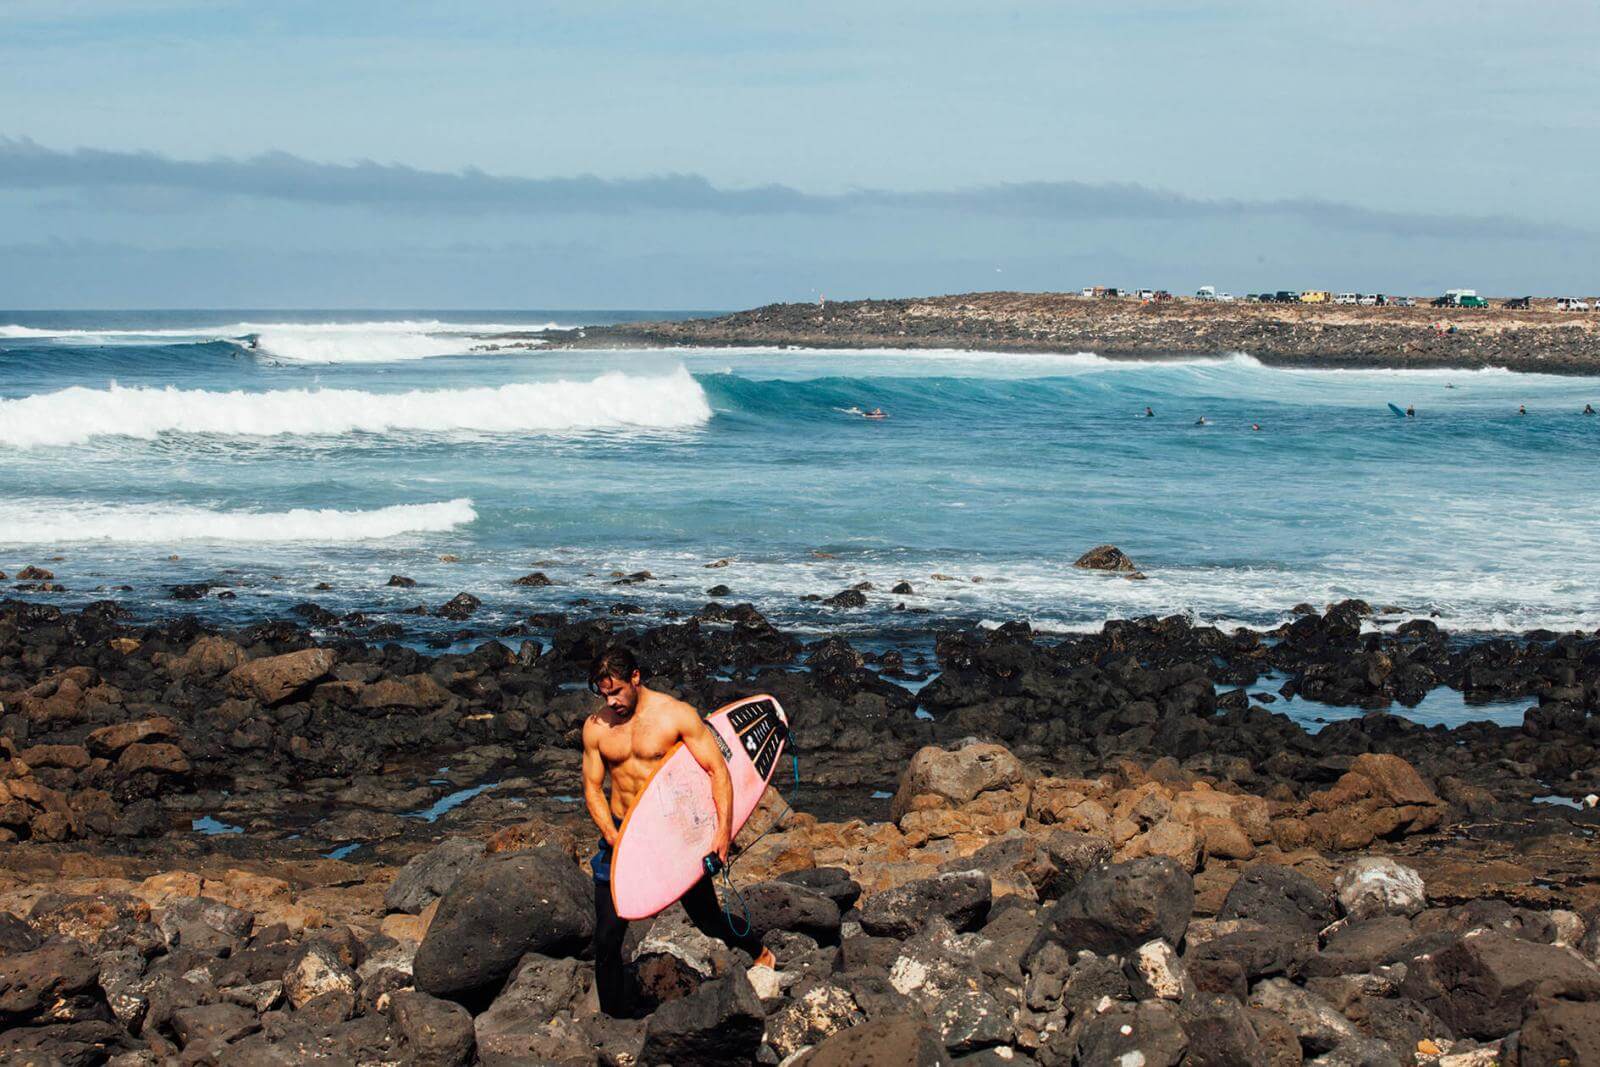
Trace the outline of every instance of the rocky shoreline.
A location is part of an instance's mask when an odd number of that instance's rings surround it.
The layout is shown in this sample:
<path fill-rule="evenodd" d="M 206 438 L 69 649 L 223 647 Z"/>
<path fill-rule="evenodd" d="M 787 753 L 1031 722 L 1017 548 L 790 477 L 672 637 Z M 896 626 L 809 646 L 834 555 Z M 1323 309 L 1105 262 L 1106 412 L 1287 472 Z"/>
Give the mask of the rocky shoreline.
<path fill-rule="evenodd" d="M 862 652 L 837 635 L 802 643 L 746 605 L 711 604 L 683 620 L 642 629 L 616 617 L 530 620 L 533 637 L 442 656 L 307 631 L 304 616 L 226 632 L 193 619 L 138 623 L 109 600 L 75 611 L 8 599 L 0 610 L 0 1061 L 24 1063 L 557 1063 L 1390 1064 L 1556 1064 L 1600 1056 L 1600 813 L 1580 801 L 1599 789 L 1600 636 L 1544 632 L 1464 641 L 1421 619 L 1375 633 L 1360 601 L 1307 609 L 1275 631 L 1223 631 L 1178 617 L 1107 623 L 1098 633 L 1044 638 L 1021 624 L 937 634 L 935 676 L 918 688 L 897 651 Z M 578 800 L 577 733 L 593 699 L 580 684 L 589 658 L 617 639 L 636 649 L 658 684 L 704 708 L 769 691 L 790 710 L 800 771 L 747 827 L 733 872 L 744 909 L 779 958 L 772 971 L 702 939 L 673 910 L 629 933 L 644 1017 L 611 1021 L 594 1013 L 586 953 L 592 914 L 583 867 L 595 836 Z M 1523 724 L 1424 728 L 1394 714 L 1444 685 L 1473 702 L 1526 700 Z M 1272 708 L 1284 695 L 1370 710 L 1312 733 Z"/>
<path fill-rule="evenodd" d="M 1503 367 L 1519 371 L 1579 375 L 1600 374 L 1600 316 L 1549 309 L 1380 307 L 1175 301 L 1142 304 L 1129 300 L 1086 299 L 1072 294 L 993 292 L 921 298 L 771 305 L 721 316 L 503 335 L 486 341 L 483 350 L 517 347 L 614 348 L 651 347 L 757 347 L 933 349 L 1047 352 L 1091 352 L 1110 358 L 1155 358 L 1243 352 L 1274 365 L 1306 367 L 1468 368 Z"/>

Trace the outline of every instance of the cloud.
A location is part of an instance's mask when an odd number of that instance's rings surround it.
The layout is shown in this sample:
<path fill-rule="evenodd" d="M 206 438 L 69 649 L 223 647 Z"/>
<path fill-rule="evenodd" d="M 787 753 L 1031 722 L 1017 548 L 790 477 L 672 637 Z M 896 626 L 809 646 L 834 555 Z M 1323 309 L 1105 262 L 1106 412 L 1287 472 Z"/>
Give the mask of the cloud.
<path fill-rule="evenodd" d="M 181 160 L 155 153 L 93 149 L 55 150 L 26 138 L 0 138 L 0 188 L 18 190 L 162 191 L 204 196 L 259 198 L 312 205 L 411 209 L 447 214 L 616 214 L 667 212 L 744 216 L 890 211 L 1018 217 L 1042 220 L 1222 221 L 1278 217 L 1325 229 L 1433 239 L 1531 240 L 1588 234 L 1586 230 L 1498 216 L 1397 212 L 1317 199 L 1240 200 L 1199 198 L 1137 184 L 1060 181 L 996 184 L 946 191 L 855 190 L 833 194 L 810 193 L 781 184 L 725 189 L 693 173 L 613 180 L 596 176 L 537 178 L 492 175 L 472 167 L 451 173 L 369 161 L 350 164 L 322 163 L 278 151 L 242 159 Z"/>

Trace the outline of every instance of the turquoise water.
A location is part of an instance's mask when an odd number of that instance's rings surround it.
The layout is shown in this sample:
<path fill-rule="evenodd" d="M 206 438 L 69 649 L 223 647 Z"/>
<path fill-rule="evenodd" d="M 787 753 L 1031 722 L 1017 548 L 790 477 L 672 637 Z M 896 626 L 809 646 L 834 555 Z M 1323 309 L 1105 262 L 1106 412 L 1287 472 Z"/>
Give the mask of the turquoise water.
<path fill-rule="evenodd" d="M 582 599 L 659 611 L 697 607 L 719 583 L 789 626 L 867 628 L 1024 617 L 1047 629 L 1093 628 L 1107 618 L 1183 611 L 1224 623 L 1275 624 L 1293 604 L 1357 596 L 1466 631 L 1600 626 L 1600 523 L 1595 486 L 1600 420 L 1577 414 L 1600 399 L 1600 380 L 1491 371 L 1285 371 L 1242 356 L 1123 363 L 1085 355 L 739 350 L 471 352 L 503 330 L 617 321 L 627 313 L 0 313 L 0 571 L 42 563 L 70 592 L 44 595 L 69 603 L 115 593 L 132 606 L 256 618 L 309 599 L 335 610 L 393 611 L 471 591 L 486 601 L 474 622 L 500 623 Z M 1121 545 L 1150 577 L 1139 583 L 1071 569 L 1075 556 L 1102 541 Z M 848 612 L 800 600 L 870 580 L 869 608 Z M 200 580 L 235 591 L 233 600 L 171 601 L 168 586 Z M 510 579 L 538 569 L 556 585 L 515 589 Z M 872 423 L 847 412 L 880 406 L 891 416 Z M 1386 403 L 1417 406 L 1417 419 L 1395 419 Z M 617 586 L 614 576 L 644 570 L 653 580 Z M 387 588 L 394 573 L 416 578 L 419 588 Z M 396 615 L 410 627 L 455 625 Z"/>

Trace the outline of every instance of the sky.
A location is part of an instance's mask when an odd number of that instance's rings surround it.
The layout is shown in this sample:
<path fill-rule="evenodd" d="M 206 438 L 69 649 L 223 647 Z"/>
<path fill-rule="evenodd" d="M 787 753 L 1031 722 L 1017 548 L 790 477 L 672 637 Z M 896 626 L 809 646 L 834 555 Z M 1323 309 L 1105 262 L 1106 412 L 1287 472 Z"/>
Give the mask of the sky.
<path fill-rule="evenodd" d="M 1505 295 L 1600 293 L 1600 9 L 1588 2 L 1445 3 L 907 2 L 680 3 L 475 0 L 474 4 L 204 0 L 0 0 L 0 307 L 735 308 L 781 300 L 899 296 L 990 289 L 1053 290 L 1093 285 L 1246 291 L 1286 288 L 1431 293 L 1462 286 Z"/>

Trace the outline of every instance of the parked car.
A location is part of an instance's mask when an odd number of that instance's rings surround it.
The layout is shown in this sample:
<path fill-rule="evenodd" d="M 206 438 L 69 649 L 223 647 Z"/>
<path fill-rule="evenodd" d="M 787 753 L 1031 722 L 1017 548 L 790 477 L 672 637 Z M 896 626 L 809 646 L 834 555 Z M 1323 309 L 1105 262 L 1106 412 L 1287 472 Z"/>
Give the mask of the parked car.
<path fill-rule="evenodd" d="M 1416 306 L 1416 300 L 1408 296 L 1396 296 L 1387 298 L 1387 304 L 1390 306 L 1409 308 Z"/>
<path fill-rule="evenodd" d="M 1299 299 L 1301 303 L 1327 303 L 1330 298 L 1329 291 L 1315 290 L 1301 292 Z"/>
<path fill-rule="evenodd" d="M 1149 301 L 1154 299 L 1155 294 L 1153 290 L 1145 289 L 1140 289 L 1137 294 L 1137 298 L 1141 301 Z"/>
<path fill-rule="evenodd" d="M 1213 286 L 1207 285 L 1199 288 L 1195 294 L 1195 299 L 1199 301 L 1208 302 L 1218 300 L 1217 289 Z"/>
<path fill-rule="evenodd" d="M 1531 309 L 1531 296 L 1523 296 L 1525 297 L 1508 299 L 1503 303 L 1503 307 L 1509 309 Z"/>
<path fill-rule="evenodd" d="M 1487 309 L 1490 305 L 1487 299 L 1473 295 L 1468 295 L 1459 297 L 1458 306 L 1465 308 Z"/>
<path fill-rule="evenodd" d="M 1360 303 L 1362 299 L 1360 295 L 1352 292 L 1338 293 L 1333 299 L 1333 303 L 1339 305 L 1356 305 Z"/>
<path fill-rule="evenodd" d="M 1292 290 L 1280 290 L 1275 293 L 1273 298 L 1274 302 L 1283 303 L 1295 303 L 1300 301 L 1302 295 L 1300 291 Z"/>
<path fill-rule="evenodd" d="M 1381 306 L 1384 302 L 1384 298 L 1382 294 L 1364 294 L 1359 297 L 1359 305 L 1368 307 L 1377 306 Z"/>
<path fill-rule="evenodd" d="M 1590 310 L 1590 305 L 1586 301 L 1576 298 L 1564 297 L 1558 299 L 1556 303 L 1557 310 L 1572 311 L 1586 311 Z"/>
<path fill-rule="evenodd" d="M 1236 299 L 1234 295 L 1228 292 L 1221 292 L 1217 294 L 1216 299 L 1221 302 L 1234 302 Z"/>
<path fill-rule="evenodd" d="M 1100 294 L 1101 298 L 1106 299 L 1113 299 L 1118 298 L 1122 295 L 1120 290 L 1115 287 L 1106 287 Z"/>
<path fill-rule="evenodd" d="M 1452 296 L 1446 295 L 1435 298 L 1430 302 L 1431 306 L 1440 308 L 1456 306 L 1456 299 Z"/>

